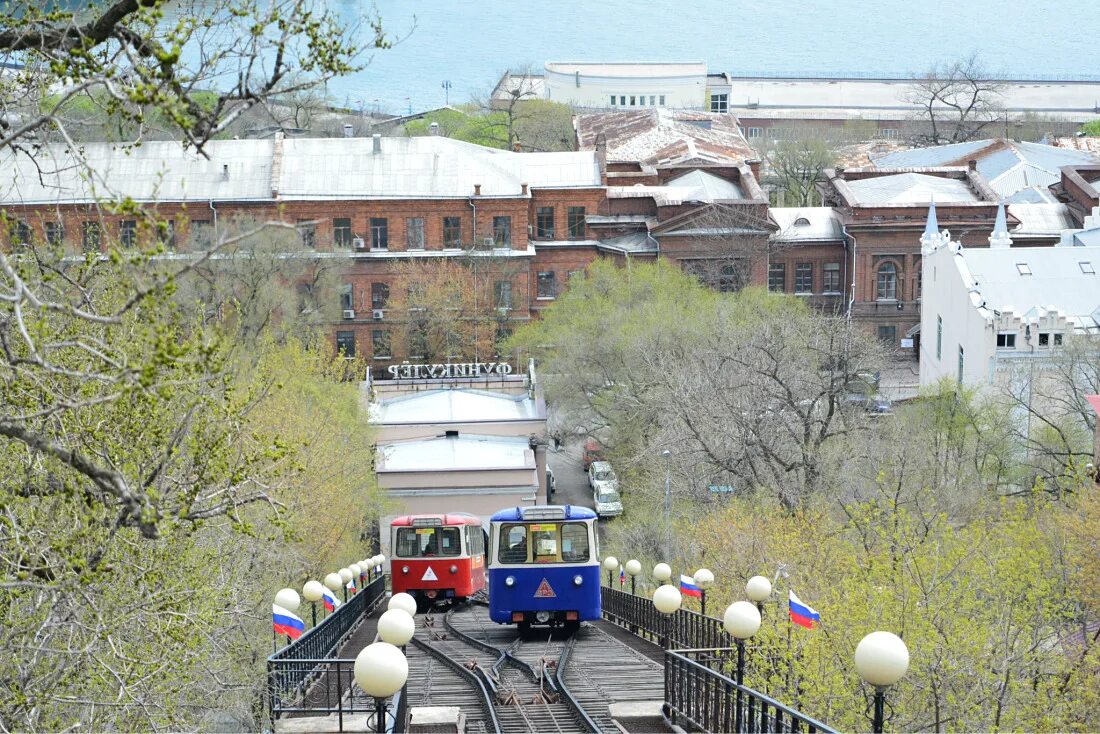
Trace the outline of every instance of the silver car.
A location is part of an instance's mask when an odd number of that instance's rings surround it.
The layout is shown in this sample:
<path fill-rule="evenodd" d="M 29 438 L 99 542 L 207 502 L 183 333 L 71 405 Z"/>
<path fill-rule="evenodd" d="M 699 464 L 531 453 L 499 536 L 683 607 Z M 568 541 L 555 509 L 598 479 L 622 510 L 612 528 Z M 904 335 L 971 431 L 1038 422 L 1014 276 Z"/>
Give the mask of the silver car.
<path fill-rule="evenodd" d="M 595 461 L 590 465 L 588 473 L 590 486 L 592 487 L 594 506 L 599 517 L 611 517 L 621 515 L 623 511 L 621 500 L 618 490 L 617 477 L 609 462 L 604 461 Z"/>

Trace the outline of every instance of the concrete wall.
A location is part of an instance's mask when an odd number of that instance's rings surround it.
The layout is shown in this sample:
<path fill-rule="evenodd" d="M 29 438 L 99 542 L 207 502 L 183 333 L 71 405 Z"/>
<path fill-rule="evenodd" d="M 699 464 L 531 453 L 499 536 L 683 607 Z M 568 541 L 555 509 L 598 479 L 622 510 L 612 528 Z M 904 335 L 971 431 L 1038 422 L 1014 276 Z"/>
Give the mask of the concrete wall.
<path fill-rule="evenodd" d="M 955 262 L 956 254 L 948 246 L 940 248 L 930 255 L 924 257 L 923 265 L 924 283 L 921 310 L 920 383 L 922 387 L 934 384 L 943 377 L 957 380 L 960 346 L 963 351 L 963 383 L 969 385 L 987 384 L 990 378 L 991 360 L 995 353 L 996 333 L 971 301 L 967 286 Z M 942 320 L 942 336 L 938 337 L 938 319 Z M 937 355 L 937 341 L 941 347 Z"/>
<path fill-rule="evenodd" d="M 664 107 L 700 109 L 705 103 L 707 80 L 705 66 L 697 73 L 665 76 L 663 72 L 655 71 L 652 76 L 641 76 L 629 71 L 630 64 L 608 64 L 601 69 L 588 65 L 585 72 L 578 74 L 548 65 L 545 72 L 545 94 L 548 99 L 580 107 L 615 109 L 636 109 L 650 106 L 649 97 L 654 96 L 654 106 L 661 106 L 659 97 L 664 96 Z M 615 106 L 611 105 L 610 95 L 626 96 L 625 107 L 617 98 Z M 633 95 L 635 104 L 629 104 Z M 644 104 L 639 103 L 644 94 Z"/>

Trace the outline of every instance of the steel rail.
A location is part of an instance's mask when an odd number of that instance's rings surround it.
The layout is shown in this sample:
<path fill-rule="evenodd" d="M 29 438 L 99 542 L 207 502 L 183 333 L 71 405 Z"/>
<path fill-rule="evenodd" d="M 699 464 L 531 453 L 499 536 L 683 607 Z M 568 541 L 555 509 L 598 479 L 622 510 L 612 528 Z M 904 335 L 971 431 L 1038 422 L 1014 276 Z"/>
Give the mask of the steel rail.
<path fill-rule="evenodd" d="M 412 645 L 434 657 L 449 666 L 469 681 L 475 684 L 481 696 L 481 705 L 490 720 L 494 734 L 501 734 L 502 730 L 493 699 L 497 688 L 491 681 L 483 680 L 482 676 L 469 669 L 441 651 L 437 650 L 433 646 L 418 639 L 414 636 L 410 641 Z M 490 694 L 487 684 L 493 689 L 493 695 Z M 476 670 L 481 670 L 479 665 Z"/>
<path fill-rule="evenodd" d="M 591 732 L 602 732 L 601 728 L 592 718 L 587 711 L 573 695 L 566 683 L 563 676 L 569 660 L 576 637 L 571 637 L 566 643 L 559 659 L 557 667 L 553 676 L 558 690 L 566 702 L 573 710 L 575 715 L 585 723 Z"/>

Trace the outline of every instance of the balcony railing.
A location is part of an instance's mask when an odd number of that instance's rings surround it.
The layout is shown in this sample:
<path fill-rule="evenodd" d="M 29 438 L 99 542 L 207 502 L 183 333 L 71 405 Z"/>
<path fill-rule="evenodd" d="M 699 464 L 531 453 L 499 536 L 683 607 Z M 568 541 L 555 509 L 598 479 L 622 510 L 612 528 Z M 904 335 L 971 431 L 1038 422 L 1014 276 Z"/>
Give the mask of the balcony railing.
<path fill-rule="evenodd" d="M 678 648 L 715 648 L 727 646 L 730 641 L 723 628 L 721 620 L 682 608 L 670 616 L 657 611 L 651 599 L 605 586 L 601 589 L 604 616 L 615 623 L 627 627 L 634 633 L 659 644 L 667 637 L 667 646 Z"/>

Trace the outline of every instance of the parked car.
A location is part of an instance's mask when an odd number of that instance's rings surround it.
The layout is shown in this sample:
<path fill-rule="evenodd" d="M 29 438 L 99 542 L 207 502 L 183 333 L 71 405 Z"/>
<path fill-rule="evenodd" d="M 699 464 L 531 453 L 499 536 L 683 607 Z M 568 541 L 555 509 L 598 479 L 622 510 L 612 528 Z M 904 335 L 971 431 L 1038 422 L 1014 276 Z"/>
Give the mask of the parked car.
<path fill-rule="evenodd" d="M 556 489 L 556 480 L 552 468 L 547 467 L 546 472 L 546 480 L 548 497 L 553 495 Z"/>
<path fill-rule="evenodd" d="M 892 405 L 890 400 L 884 396 L 880 394 L 849 393 L 845 397 L 846 402 L 850 405 L 857 407 L 871 414 L 880 415 L 886 415 L 892 413 Z"/>
<path fill-rule="evenodd" d="M 594 439 L 590 439 L 584 443 L 582 457 L 583 467 L 586 472 L 593 462 L 602 460 L 602 447 L 599 442 Z"/>
<path fill-rule="evenodd" d="M 589 483 L 593 490 L 593 501 L 598 517 L 611 517 L 621 515 L 623 511 L 621 500 L 618 490 L 618 481 L 611 464 L 605 461 L 593 461 L 589 467 Z"/>
<path fill-rule="evenodd" d="M 591 488 L 595 489 L 598 484 L 610 484 L 613 489 L 618 490 L 617 477 L 610 463 L 606 461 L 598 460 L 592 462 L 588 467 L 588 481 Z"/>

